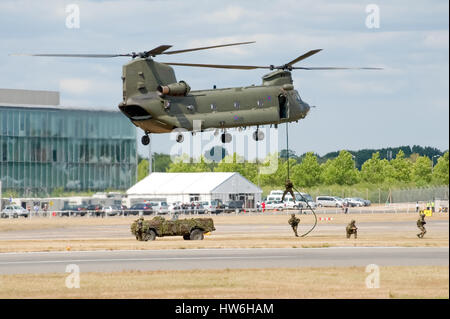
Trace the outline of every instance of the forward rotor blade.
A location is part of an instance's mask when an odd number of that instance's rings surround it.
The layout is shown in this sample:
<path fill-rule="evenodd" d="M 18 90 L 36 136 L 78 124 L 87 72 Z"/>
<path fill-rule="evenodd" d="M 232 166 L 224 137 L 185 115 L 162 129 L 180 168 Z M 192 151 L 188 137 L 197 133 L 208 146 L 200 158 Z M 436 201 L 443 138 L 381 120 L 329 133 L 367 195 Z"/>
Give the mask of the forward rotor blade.
<path fill-rule="evenodd" d="M 162 62 L 159 62 L 168 65 L 184 66 L 197 67 L 215 68 L 230 69 L 240 69 L 244 70 L 259 69 L 270 69 L 270 67 L 268 66 L 258 66 L 238 65 L 227 65 L 207 64 L 182 63 Z"/>
<path fill-rule="evenodd" d="M 311 50 L 304 54 L 291 61 L 286 64 L 288 65 L 292 65 L 311 56 L 321 51 L 323 49 L 318 49 L 314 50 Z"/>
<path fill-rule="evenodd" d="M 171 51 L 164 52 L 161 54 L 176 54 L 194 51 L 210 49 L 215 48 L 240 45 L 255 43 L 255 41 L 250 41 L 252 42 L 244 42 L 227 44 L 204 47 L 201 47 L 188 49 Z"/>
<path fill-rule="evenodd" d="M 162 54 L 164 54 L 162 53 L 172 47 L 171 45 L 161 45 L 149 51 L 147 51 L 145 52 L 147 56 L 154 56 Z"/>
<path fill-rule="evenodd" d="M 133 56 L 130 54 L 10 54 L 13 56 L 31 56 L 52 57 L 71 57 L 90 58 L 108 58 L 126 56 Z"/>
<path fill-rule="evenodd" d="M 383 70 L 383 68 L 365 67 L 292 67 L 292 69 L 305 70 Z"/>

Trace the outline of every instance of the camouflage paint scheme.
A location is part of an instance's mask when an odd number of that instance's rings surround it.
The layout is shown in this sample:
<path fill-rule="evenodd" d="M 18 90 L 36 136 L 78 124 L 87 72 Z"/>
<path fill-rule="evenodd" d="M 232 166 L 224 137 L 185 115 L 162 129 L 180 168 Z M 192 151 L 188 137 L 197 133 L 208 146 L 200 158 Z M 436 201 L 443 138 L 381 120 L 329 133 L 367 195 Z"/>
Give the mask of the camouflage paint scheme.
<path fill-rule="evenodd" d="M 178 128 L 193 131 L 193 120 L 202 121 L 201 129 L 242 127 L 290 122 L 305 118 L 311 107 L 302 101 L 298 93 L 294 88 L 291 73 L 286 70 L 276 70 L 263 76 L 263 85 L 209 90 L 191 91 L 189 85 L 183 81 L 177 82 L 173 68 L 168 65 L 156 62 L 150 58 L 136 58 L 123 66 L 123 100 L 119 105 L 119 109 L 130 119 L 133 124 L 142 129 L 147 133 L 166 133 Z M 157 90 L 162 86 L 169 86 L 173 88 L 173 94 L 165 94 Z M 281 103 L 278 97 L 286 99 L 285 104 Z M 284 105 L 282 111 L 280 105 Z"/>
<path fill-rule="evenodd" d="M 144 220 L 143 223 L 141 232 L 142 236 L 139 236 L 137 229 L 139 219 L 133 222 L 131 226 L 131 232 L 138 240 L 142 241 L 153 240 L 144 235 L 149 233 L 152 229 L 158 237 L 171 236 L 183 236 L 186 240 L 193 232 L 193 230 L 200 230 L 202 235 L 200 239 L 203 239 L 203 234 L 214 231 L 215 230 L 214 223 L 212 218 L 198 218 L 171 220 L 167 220 L 163 217 L 157 216 L 150 220 Z"/>

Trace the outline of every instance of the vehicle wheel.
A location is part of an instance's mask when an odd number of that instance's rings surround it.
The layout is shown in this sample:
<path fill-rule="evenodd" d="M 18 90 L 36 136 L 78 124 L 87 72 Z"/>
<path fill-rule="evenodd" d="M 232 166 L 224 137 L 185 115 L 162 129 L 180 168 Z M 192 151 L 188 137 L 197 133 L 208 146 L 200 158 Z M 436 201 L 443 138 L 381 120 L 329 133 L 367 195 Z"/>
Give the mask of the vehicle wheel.
<path fill-rule="evenodd" d="M 183 239 L 186 240 L 190 240 L 190 236 L 188 233 L 187 235 L 183 235 Z"/>
<path fill-rule="evenodd" d="M 177 133 L 176 139 L 177 143 L 182 143 L 184 141 L 184 137 L 180 132 L 178 135 Z"/>
<path fill-rule="evenodd" d="M 156 232 L 152 229 L 150 229 L 147 234 L 146 242 L 147 240 L 151 241 L 154 241 L 156 238 Z"/>
<path fill-rule="evenodd" d="M 221 142 L 224 143 L 229 143 L 232 141 L 232 137 L 231 134 L 227 133 L 223 133 L 221 136 Z"/>
<path fill-rule="evenodd" d="M 195 229 L 191 231 L 190 236 L 190 240 L 203 240 L 204 236 L 203 231 L 199 229 Z"/>
<path fill-rule="evenodd" d="M 18 214 L 16 213 L 14 213 L 13 218 L 18 218 Z"/>
<path fill-rule="evenodd" d="M 2 213 L 1 216 L 1 218 L 5 218 L 8 216 L 4 213 Z"/>
<path fill-rule="evenodd" d="M 144 135 L 143 137 L 142 135 L 141 142 L 143 145 L 148 145 L 150 142 L 150 137 L 148 135 Z"/>

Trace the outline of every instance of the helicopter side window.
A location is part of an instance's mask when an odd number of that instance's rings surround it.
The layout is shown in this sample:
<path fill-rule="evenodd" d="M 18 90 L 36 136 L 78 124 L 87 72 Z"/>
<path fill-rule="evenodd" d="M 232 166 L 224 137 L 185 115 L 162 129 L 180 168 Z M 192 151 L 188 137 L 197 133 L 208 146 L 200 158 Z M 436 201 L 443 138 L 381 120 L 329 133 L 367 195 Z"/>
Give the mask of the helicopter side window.
<path fill-rule="evenodd" d="M 264 105 L 263 100 L 257 100 L 257 106 L 259 107 L 263 107 L 263 103 Z"/>
<path fill-rule="evenodd" d="M 239 109 L 240 107 L 240 102 L 239 101 L 235 101 L 234 103 L 234 107 L 235 109 Z"/>
<path fill-rule="evenodd" d="M 216 111 L 217 109 L 216 104 L 212 103 L 210 106 L 210 107 L 212 111 Z"/>

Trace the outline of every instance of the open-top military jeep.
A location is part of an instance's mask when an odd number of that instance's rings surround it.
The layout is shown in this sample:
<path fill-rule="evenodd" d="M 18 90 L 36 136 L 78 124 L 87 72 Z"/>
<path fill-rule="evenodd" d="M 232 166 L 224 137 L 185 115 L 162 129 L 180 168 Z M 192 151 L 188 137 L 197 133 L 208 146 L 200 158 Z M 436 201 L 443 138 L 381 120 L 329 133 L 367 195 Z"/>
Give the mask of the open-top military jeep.
<path fill-rule="evenodd" d="M 186 240 L 203 240 L 204 234 L 215 230 L 214 223 L 212 218 L 197 218 L 173 220 L 167 220 L 161 216 L 157 216 L 150 220 L 145 220 L 141 218 L 133 222 L 131 226 L 131 233 L 140 241 L 150 241 L 155 240 L 156 237 L 173 236 L 182 236 Z"/>

